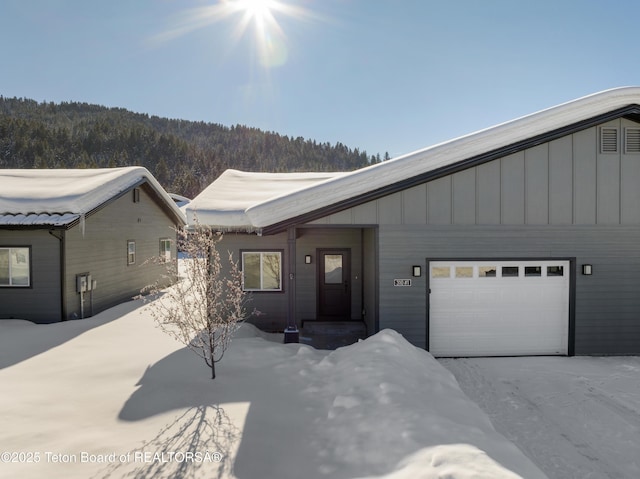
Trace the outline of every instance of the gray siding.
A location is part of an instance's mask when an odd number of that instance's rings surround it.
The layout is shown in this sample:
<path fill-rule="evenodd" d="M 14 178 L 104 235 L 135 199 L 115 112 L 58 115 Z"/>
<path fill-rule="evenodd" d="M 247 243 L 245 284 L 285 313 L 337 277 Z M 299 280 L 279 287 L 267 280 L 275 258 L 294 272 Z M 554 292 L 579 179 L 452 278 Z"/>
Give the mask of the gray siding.
<path fill-rule="evenodd" d="M 427 226 L 379 227 L 380 255 L 380 328 L 395 328 L 417 346 L 426 347 L 426 298 L 427 272 L 420 278 L 414 278 L 412 287 L 398 288 L 393 286 L 393 279 L 409 277 L 412 264 L 425 264 L 425 258 L 538 257 L 575 257 L 578 270 L 583 263 L 593 264 L 593 276 L 576 275 L 575 354 L 640 354 L 640 296 L 637 289 L 640 283 L 639 226 L 472 226 L 446 226 Z"/>
<path fill-rule="evenodd" d="M 317 283 L 317 248 L 351 248 L 351 289 L 352 301 L 351 305 L 352 319 L 362 319 L 364 282 L 363 277 L 363 240 L 360 228 L 332 228 L 302 227 L 297 230 L 296 247 L 296 269 L 294 277 L 296 282 L 296 321 L 299 326 L 302 321 L 316 319 L 317 313 L 316 305 Z M 283 292 L 251 292 L 250 309 L 256 308 L 262 314 L 251 318 L 250 322 L 267 331 L 282 331 L 286 326 L 288 310 L 288 294 L 290 289 L 288 263 L 289 263 L 287 234 L 282 234 L 260 237 L 255 235 L 227 233 L 220 245 L 220 249 L 231 251 L 235 258 L 239 258 L 242 250 L 282 250 L 284 288 Z M 367 286 L 369 290 L 375 289 L 375 256 L 374 260 L 368 259 L 367 266 L 369 272 Z M 313 259 L 311 264 L 305 264 L 304 259 L 305 255 L 311 255 Z M 375 321 L 375 304 L 370 304 L 372 320 Z M 369 254 L 375 254 L 371 250 L 373 240 L 369 237 Z"/>
<path fill-rule="evenodd" d="M 13 231 L 0 229 L 0 246 L 31 246 L 31 288 L 20 288 L 0 287 L 0 318 L 8 318 L 25 319 L 40 323 L 47 323 L 60 321 L 61 317 L 60 262 L 60 241 L 45 230 L 17 230 Z"/>
<path fill-rule="evenodd" d="M 175 256 L 175 243 L 176 235 L 171 221 L 143 187 L 140 192 L 140 201 L 134 204 L 132 192 L 128 192 L 86 219 L 84 229 L 79 225 L 67 231 L 66 238 L 66 316 L 70 319 L 81 317 L 80 294 L 76 292 L 76 274 L 90 273 L 97 282 L 97 288 L 93 293 L 85 295 L 85 318 L 91 314 L 90 302 L 92 298 L 94 314 L 121 302 L 128 300 L 139 293 L 142 288 L 159 280 L 166 271 L 164 266 L 147 262 L 150 258 L 158 258 L 161 238 L 173 239 Z M 136 244 L 136 264 L 127 264 L 127 240 L 134 240 Z"/>
<path fill-rule="evenodd" d="M 600 153 L 598 132 L 600 127 L 596 126 L 492 161 L 364 204 L 318 220 L 313 223 L 338 225 L 357 224 L 489 225 L 493 224 L 516 225 L 594 225 L 640 224 L 640 154 L 624 154 L 622 144 L 619 153 Z M 618 119 L 603 125 L 618 127 L 621 136 L 625 127 L 637 124 L 625 119 Z"/>
<path fill-rule="evenodd" d="M 219 250 L 224 255 L 229 250 L 241 268 L 241 251 L 246 250 L 267 250 L 282 251 L 283 275 L 283 292 L 252 292 L 248 310 L 256 309 L 260 314 L 249 319 L 249 322 L 266 331 L 283 331 L 287 326 L 288 303 L 288 292 L 290 287 L 287 279 L 289 275 L 288 266 L 287 233 L 261 237 L 253 234 L 227 233 L 219 245 Z"/>

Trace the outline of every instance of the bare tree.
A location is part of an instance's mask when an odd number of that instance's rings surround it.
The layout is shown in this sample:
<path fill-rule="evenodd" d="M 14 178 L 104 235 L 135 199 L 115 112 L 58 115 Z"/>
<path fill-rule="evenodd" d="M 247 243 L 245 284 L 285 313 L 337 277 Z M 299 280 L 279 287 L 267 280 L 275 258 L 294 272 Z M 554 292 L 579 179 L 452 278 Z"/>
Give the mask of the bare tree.
<path fill-rule="evenodd" d="M 151 295 L 144 298 L 154 300 L 149 302 L 151 313 L 159 328 L 187 346 L 205 361 L 211 370 L 212 379 L 215 379 L 215 363 L 221 360 L 231 340 L 233 333 L 238 329 L 240 322 L 248 317 L 246 306 L 249 298 L 243 289 L 241 272 L 229 251 L 228 256 L 228 269 L 225 270 L 222 259 L 217 247 L 223 236 L 198 225 L 192 229 L 182 229 L 177 231 L 179 249 L 185 253 L 186 258 L 180 262 L 182 268 L 178 271 L 179 264 L 177 260 L 166 263 L 169 268 L 169 275 L 180 275 L 184 276 L 170 288 L 162 288 L 162 281 L 143 289 L 142 293 Z"/>

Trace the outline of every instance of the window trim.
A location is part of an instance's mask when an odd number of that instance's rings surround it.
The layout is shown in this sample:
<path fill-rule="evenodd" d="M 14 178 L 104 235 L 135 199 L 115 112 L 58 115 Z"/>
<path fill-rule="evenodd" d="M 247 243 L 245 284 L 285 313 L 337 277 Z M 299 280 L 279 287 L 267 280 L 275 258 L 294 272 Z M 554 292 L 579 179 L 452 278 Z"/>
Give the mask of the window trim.
<path fill-rule="evenodd" d="M 136 241 L 134 240 L 127 240 L 127 256 L 126 254 L 127 261 L 127 265 L 134 265 L 136 262 Z M 133 247 L 133 251 L 131 254 L 130 248 L 131 244 Z M 131 255 L 133 255 L 132 259 Z"/>
<path fill-rule="evenodd" d="M 19 288 L 28 289 L 33 287 L 33 281 L 32 283 L 33 274 L 32 251 L 32 246 L 28 245 L 0 245 L 0 249 L 4 249 L 9 250 L 9 255 L 11 255 L 11 249 L 27 249 L 28 253 L 29 268 L 28 269 L 28 284 L 24 285 L 4 284 L 0 284 L 0 288 Z M 12 277 L 11 274 L 11 260 L 9 260 L 9 281 L 11 282 Z"/>
<path fill-rule="evenodd" d="M 167 263 L 171 262 L 174 258 L 173 257 L 173 239 L 166 237 L 162 238 L 159 238 L 159 255 L 161 263 Z M 163 244 L 168 244 L 169 248 L 168 249 L 163 249 Z M 169 256 L 166 255 L 167 251 L 169 252 Z"/>
<path fill-rule="evenodd" d="M 284 283 L 283 279 L 284 263 L 284 249 L 244 249 L 240 251 L 241 266 L 242 278 L 242 287 L 243 291 L 255 293 L 280 293 L 284 292 Z M 278 254 L 280 261 L 280 284 L 278 289 L 263 289 L 263 270 L 262 266 L 263 264 L 262 259 L 264 254 Z M 245 288 L 245 254 L 260 254 L 260 275 L 261 289 Z"/>

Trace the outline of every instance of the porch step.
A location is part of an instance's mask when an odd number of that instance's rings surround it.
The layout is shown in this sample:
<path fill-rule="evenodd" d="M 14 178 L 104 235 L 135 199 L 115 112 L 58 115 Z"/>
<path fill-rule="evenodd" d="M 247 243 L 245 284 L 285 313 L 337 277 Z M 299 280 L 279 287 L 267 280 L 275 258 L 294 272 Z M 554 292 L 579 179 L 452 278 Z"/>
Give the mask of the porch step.
<path fill-rule="evenodd" d="M 300 330 L 300 343 L 311 345 L 317 349 L 328 349 L 332 350 L 344 346 L 352 344 L 367 337 L 367 329 L 364 321 L 325 321 L 310 320 L 302 322 L 302 326 Z"/>

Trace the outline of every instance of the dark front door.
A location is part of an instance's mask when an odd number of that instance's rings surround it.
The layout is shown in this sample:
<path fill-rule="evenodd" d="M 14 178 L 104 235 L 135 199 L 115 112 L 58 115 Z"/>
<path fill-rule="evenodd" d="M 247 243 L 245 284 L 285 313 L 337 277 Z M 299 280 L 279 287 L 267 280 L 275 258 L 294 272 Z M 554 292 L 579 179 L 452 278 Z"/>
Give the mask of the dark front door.
<path fill-rule="evenodd" d="M 324 319 L 347 320 L 351 319 L 350 249 L 320 249 L 317 255 L 319 259 L 318 278 L 318 319 Z"/>

